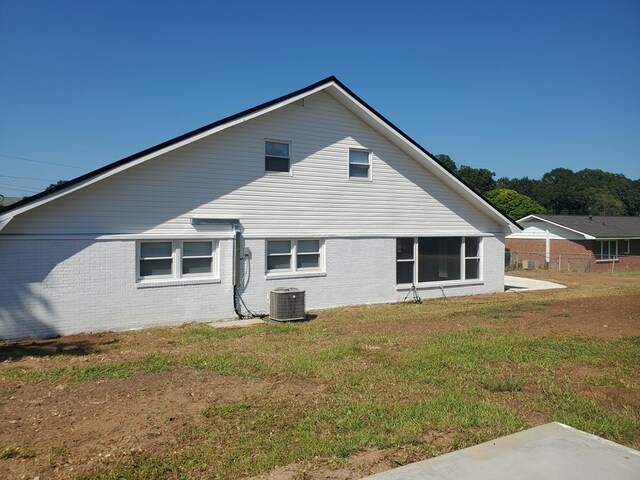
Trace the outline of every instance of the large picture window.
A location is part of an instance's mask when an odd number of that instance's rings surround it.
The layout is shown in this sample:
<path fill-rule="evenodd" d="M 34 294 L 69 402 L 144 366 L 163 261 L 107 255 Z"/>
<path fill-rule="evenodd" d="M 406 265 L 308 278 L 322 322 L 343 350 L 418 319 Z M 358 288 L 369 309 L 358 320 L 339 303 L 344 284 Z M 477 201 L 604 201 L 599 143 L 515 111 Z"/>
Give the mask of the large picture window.
<path fill-rule="evenodd" d="M 289 239 L 285 240 L 268 240 L 266 245 L 267 261 L 267 272 L 293 272 L 320 271 L 322 267 L 321 257 L 322 251 L 322 242 L 318 239 Z"/>
<path fill-rule="evenodd" d="M 397 284 L 408 284 L 479 279 L 481 267 L 481 240 L 477 237 L 405 237 L 396 239 L 396 278 Z"/>
<path fill-rule="evenodd" d="M 142 280 L 157 279 L 172 279 L 199 277 L 211 277 L 217 275 L 216 256 L 216 250 L 217 242 L 210 240 L 203 241 L 179 240 L 172 241 L 139 241 L 138 256 L 138 278 Z"/>

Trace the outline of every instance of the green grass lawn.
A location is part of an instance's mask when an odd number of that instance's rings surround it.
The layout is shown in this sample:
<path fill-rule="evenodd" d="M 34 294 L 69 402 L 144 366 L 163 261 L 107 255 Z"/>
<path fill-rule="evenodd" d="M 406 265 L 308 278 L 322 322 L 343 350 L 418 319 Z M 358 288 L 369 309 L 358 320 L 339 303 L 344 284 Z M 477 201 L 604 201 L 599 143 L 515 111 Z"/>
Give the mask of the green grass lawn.
<path fill-rule="evenodd" d="M 85 365 L 60 365 L 53 354 L 38 367 L 23 366 L 17 361 L 0 370 L 0 378 L 12 385 L 75 385 L 107 379 L 141 382 L 150 374 L 161 375 L 178 371 L 196 382 L 207 382 L 211 375 L 297 386 L 296 393 L 252 396 L 228 403 L 213 401 L 175 430 L 171 446 L 137 451 L 101 465 L 81 478 L 93 479 L 210 477 L 223 479 L 263 474 L 278 466 L 302 462 L 308 465 L 342 464 L 348 457 L 368 449 L 384 450 L 389 458 L 399 464 L 447 452 L 550 421 L 558 421 L 636 448 L 640 447 L 640 341 L 639 337 L 600 338 L 566 335 L 530 335 L 509 325 L 520 320 L 556 322 L 575 321 L 571 305 L 565 302 L 586 293 L 581 291 L 536 295 L 517 295 L 429 301 L 420 305 L 400 304 L 358 307 L 318 312 L 318 317 L 310 322 L 223 330 L 197 325 L 117 334 L 117 341 L 87 354 Z M 34 455 L 34 444 L 1 445 L 4 458 Z M 621 288 L 593 289 L 611 296 L 639 295 L 640 285 L 632 284 Z M 385 328 L 393 321 L 396 328 Z"/>

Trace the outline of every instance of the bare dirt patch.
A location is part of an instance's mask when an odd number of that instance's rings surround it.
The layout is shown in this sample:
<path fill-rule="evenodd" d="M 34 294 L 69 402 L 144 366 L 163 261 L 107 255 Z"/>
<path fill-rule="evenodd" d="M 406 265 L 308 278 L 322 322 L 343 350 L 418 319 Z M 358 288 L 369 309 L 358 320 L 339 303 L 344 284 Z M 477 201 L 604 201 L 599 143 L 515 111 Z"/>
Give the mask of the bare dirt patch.
<path fill-rule="evenodd" d="M 15 391 L 0 407 L 0 444 L 7 445 L 18 443 L 34 446 L 36 455 L 33 459 L 0 463 L 10 478 L 30 478 L 45 474 L 49 478 L 62 478 L 90 471 L 101 461 L 121 458 L 133 451 L 142 450 L 147 452 L 176 445 L 176 436 L 181 429 L 194 427 L 201 423 L 203 409 L 220 404 L 245 400 L 264 395 L 274 398 L 312 395 L 322 388 L 309 382 L 285 382 L 250 379 L 215 374 L 181 370 L 176 372 L 139 376 L 134 379 L 113 379 L 73 384 L 66 383 L 26 385 L 15 382 L 5 387 Z M 55 459 L 55 451 L 65 452 Z"/>
<path fill-rule="evenodd" d="M 207 425 L 202 411 L 208 407 L 258 398 L 299 398 L 307 402 L 326 394 L 330 386 L 323 381 L 273 373 L 246 377 L 174 366 L 160 373 L 139 373 L 127 378 L 75 381 L 63 378 L 36 382 L 5 374 L 17 368 L 38 370 L 107 364 L 138 359 L 157 352 L 188 351 L 191 347 L 177 329 L 155 329 L 131 334 L 105 333 L 69 336 L 64 338 L 0 344 L 0 385 L 0 446 L 25 445 L 33 449 L 33 456 L 0 459 L 0 478 L 70 478 L 83 473 L 91 474 L 97 466 L 125 458 L 134 450 L 148 454 L 180 448 L 180 433 L 186 429 Z M 389 305 L 383 313 L 393 319 L 369 321 L 366 309 L 358 307 L 319 313 L 313 322 L 339 333 L 338 337 L 385 333 L 411 334 L 434 333 L 478 327 L 541 337 L 583 337 L 607 340 L 640 335 L 640 296 L 637 288 L 640 278 L 541 272 L 524 272 L 519 274 L 566 284 L 569 289 L 441 300 L 446 303 L 446 313 L 440 314 L 435 304 L 431 315 L 428 300 L 420 312 L 407 314 L 403 305 Z M 333 479 L 342 480 L 372 474 L 429 456 L 429 450 L 412 451 L 412 445 L 384 449 L 371 448 L 339 460 L 322 458 L 278 467 L 253 480 Z M 602 374 L 598 368 L 569 366 L 554 373 L 557 381 L 583 391 L 605 408 L 638 404 L 638 388 Z M 269 338 L 265 331 L 228 340 L 237 351 L 255 350 L 255 356 L 267 360 L 278 353 L 259 349 Z M 534 426 L 552 420 L 545 413 L 505 393 L 503 404 Z M 422 439 L 440 453 L 453 449 L 454 439 L 446 432 L 429 429 Z M 381 347 L 377 344 L 360 348 L 371 354 Z M 512 299 L 523 299 L 529 302 L 515 308 Z M 485 309 L 469 314 L 468 306 L 476 305 Z M 523 394 L 533 393 L 530 384 L 526 384 Z M 342 320 L 341 315 L 354 319 L 352 324 Z"/>

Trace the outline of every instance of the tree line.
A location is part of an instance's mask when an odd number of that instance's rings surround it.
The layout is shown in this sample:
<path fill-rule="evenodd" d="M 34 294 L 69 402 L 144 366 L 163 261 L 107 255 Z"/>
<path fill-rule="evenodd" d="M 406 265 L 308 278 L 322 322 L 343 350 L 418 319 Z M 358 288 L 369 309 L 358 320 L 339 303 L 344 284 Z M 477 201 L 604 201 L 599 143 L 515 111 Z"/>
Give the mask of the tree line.
<path fill-rule="evenodd" d="M 495 173 L 485 168 L 475 168 L 463 165 L 459 167 L 448 155 L 441 154 L 435 156 L 443 165 L 456 174 L 471 187 L 512 218 L 516 220 L 531 214 L 540 213 L 581 215 L 634 216 L 640 215 L 640 179 L 632 180 L 621 174 L 616 174 L 596 169 L 584 169 L 576 172 L 566 168 L 556 168 L 546 173 L 538 180 L 527 177 L 513 178 L 502 177 L 495 180 Z"/>

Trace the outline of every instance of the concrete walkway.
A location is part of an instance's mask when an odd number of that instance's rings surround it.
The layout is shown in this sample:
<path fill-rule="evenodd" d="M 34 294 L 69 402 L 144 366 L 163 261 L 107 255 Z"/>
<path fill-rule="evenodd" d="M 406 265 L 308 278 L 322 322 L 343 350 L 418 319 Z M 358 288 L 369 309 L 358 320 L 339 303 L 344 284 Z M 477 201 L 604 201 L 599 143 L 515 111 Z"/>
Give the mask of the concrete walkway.
<path fill-rule="evenodd" d="M 539 290 L 556 289 L 561 289 L 566 288 L 566 286 L 551 282 L 526 278 L 505 275 L 505 292 L 510 291 L 516 291 L 520 292 L 525 291 Z"/>
<path fill-rule="evenodd" d="M 571 480 L 631 480 L 640 478 L 640 452 L 632 449 L 559 423 L 553 422 L 451 453 L 367 477 L 367 480 L 507 480 L 515 479 L 524 480 L 556 479 Z"/>

